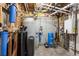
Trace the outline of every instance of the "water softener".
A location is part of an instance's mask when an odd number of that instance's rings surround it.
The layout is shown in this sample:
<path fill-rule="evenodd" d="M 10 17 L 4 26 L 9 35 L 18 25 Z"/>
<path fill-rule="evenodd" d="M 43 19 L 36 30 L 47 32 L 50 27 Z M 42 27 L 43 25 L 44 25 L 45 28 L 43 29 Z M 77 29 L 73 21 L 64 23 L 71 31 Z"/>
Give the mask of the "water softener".
<path fill-rule="evenodd" d="M 17 55 L 20 56 L 27 56 L 27 30 L 26 32 L 27 27 L 22 26 L 20 29 L 20 31 L 18 33 L 18 42 Z"/>
<path fill-rule="evenodd" d="M 1 32 L 1 38 L 2 38 L 1 42 L 2 40 L 1 45 L 1 54 L 2 56 L 6 56 L 7 54 L 7 49 L 8 37 L 8 31 L 5 31 Z"/>

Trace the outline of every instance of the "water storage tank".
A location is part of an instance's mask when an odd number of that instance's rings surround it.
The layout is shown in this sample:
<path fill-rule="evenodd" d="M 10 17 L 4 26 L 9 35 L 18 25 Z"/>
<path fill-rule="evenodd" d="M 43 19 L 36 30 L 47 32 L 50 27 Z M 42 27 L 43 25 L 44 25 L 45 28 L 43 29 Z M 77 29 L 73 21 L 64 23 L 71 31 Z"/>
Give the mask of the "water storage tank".
<path fill-rule="evenodd" d="M 54 42 L 54 33 L 50 32 L 48 34 L 48 45 L 51 46 Z"/>
<path fill-rule="evenodd" d="M 1 36 L 2 40 L 1 45 L 1 54 L 2 56 L 6 56 L 7 54 L 7 49 L 8 37 L 8 32 L 7 31 L 3 31 L 2 33 L 1 31 Z"/>
<path fill-rule="evenodd" d="M 28 56 L 34 56 L 34 39 L 36 39 L 32 36 L 29 36 L 28 40 L 27 41 L 27 46 Z"/>
<path fill-rule="evenodd" d="M 27 26 L 28 38 L 30 36 L 34 36 L 35 32 L 35 22 L 33 17 L 27 16 L 29 17 L 25 17 L 25 19 L 23 21 L 23 25 L 26 26 Z"/>
<path fill-rule="evenodd" d="M 9 6 L 9 22 L 11 23 L 15 23 L 16 21 L 16 6 L 13 4 Z"/>

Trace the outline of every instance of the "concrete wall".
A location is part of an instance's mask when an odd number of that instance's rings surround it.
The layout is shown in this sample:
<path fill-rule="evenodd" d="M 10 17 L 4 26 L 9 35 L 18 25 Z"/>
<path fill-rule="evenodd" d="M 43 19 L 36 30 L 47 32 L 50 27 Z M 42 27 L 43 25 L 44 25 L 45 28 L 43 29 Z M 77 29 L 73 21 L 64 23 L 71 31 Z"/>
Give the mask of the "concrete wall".
<path fill-rule="evenodd" d="M 75 16 L 73 11 L 71 16 L 71 13 L 68 17 L 68 19 L 64 21 L 64 30 L 65 34 L 67 29 L 68 33 L 72 34 L 73 33 L 74 35 L 75 31 L 75 18 L 74 20 Z"/>
<path fill-rule="evenodd" d="M 54 34 L 57 29 L 55 25 L 56 24 L 55 21 L 55 17 L 54 19 L 50 17 L 37 17 L 36 21 L 35 19 L 34 21 L 33 18 L 29 18 L 30 19 L 33 21 L 28 21 L 28 18 L 26 18 L 25 17 L 24 24 L 26 26 L 27 26 L 28 37 L 32 35 L 33 36 L 35 37 L 35 47 L 37 47 L 39 42 L 38 39 L 39 39 L 38 35 L 35 34 L 38 33 L 41 25 L 43 30 L 42 32 L 43 32 L 41 43 L 42 44 L 44 44 L 47 40 L 48 36 L 48 32 L 54 32 Z"/>

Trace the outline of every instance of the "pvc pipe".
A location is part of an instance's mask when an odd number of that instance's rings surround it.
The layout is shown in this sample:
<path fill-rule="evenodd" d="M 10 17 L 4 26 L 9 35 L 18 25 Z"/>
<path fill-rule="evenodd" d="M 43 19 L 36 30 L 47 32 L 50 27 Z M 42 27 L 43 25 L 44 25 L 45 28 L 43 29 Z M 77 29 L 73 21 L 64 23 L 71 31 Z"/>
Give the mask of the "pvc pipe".
<path fill-rule="evenodd" d="M 64 10 L 69 7 L 73 5 L 75 3 L 71 3 L 73 4 L 70 4 L 60 9 Z M 51 15 L 55 14 L 59 11 L 57 11 L 51 14 Z"/>

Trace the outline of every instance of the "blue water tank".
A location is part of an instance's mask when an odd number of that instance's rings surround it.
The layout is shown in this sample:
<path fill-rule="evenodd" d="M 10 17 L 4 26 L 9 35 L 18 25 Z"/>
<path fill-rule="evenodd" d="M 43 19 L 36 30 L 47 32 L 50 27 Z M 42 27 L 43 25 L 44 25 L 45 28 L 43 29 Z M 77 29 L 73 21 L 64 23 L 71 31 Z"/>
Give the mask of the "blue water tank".
<path fill-rule="evenodd" d="M 48 34 L 48 44 L 49 46 L 53 44 L 54 42 L 54 33 L 50 32 Z"/>
<path fill-rule="evenodd" d="M 16 6 L 13 4 L 9 6 L 9 22 L 11 23 L 15 23 L 16 21 Z"/>
<path fill-rule="evenodd" d="M 1 45 L 1 54 L 2 56 L 6 56 L 7 54 L 7 49 L 8 37 L 8 32 L 7 31 L 3 31 L 2 33 L 1 31 L 1 40 L 2 38 L 1 42 L 2 40 Z"/>

